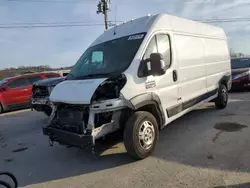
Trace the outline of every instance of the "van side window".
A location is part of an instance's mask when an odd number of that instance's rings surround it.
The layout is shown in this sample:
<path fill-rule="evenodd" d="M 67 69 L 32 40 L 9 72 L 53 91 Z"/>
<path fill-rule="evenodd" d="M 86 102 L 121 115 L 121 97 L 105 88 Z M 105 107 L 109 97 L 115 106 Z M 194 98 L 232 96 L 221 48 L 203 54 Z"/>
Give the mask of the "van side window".
<path fill-rule="evenodd" d="M 169 36 L 165 34 L 160 34 L 156 36 L 157 38 L 158 53 L 161 53 L 163 56 L 165 63 L 168 66 L 166 67 L 170 67 L 171 63 L 171 56 L 170 41 Z"/>
<path fill-rule="evenodd" d="M 157 53 L 157 48 L 156 37 L 154 36 L 151 40 L 147 47 L 146 51 L 143 57 L 143 60 L 149 59 L 151 54 L 153 53 Z"/>

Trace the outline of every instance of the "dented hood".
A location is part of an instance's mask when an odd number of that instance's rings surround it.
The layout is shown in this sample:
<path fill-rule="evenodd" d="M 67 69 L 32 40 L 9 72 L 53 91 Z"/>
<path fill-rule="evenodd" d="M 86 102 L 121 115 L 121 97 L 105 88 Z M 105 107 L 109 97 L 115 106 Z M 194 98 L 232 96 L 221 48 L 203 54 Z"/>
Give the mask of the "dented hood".
<path fill-rule="evenodd" d="M 108 78 L 100 78 L 96 79 L 78 80 L 67 80 L 59 84 L 53 89 L 49 99 L 53 102 L 59 102 L 71 104 L 89 104 L 91 103 L 91 99 L 95 91 L 99 85 L 107 79 Z"/>

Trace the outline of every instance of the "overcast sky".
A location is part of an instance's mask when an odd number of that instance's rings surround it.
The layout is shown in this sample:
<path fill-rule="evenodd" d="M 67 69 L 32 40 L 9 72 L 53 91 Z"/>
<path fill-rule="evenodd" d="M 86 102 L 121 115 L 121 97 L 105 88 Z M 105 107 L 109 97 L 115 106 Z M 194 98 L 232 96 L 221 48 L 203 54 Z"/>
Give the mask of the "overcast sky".
<path fill-rule="evenodd" d="M 95 38 L 103 32 L 103 26 L 89 26 L 87 27 L 49 28 L 17 29 L 0 29 L 0 68 L 13 67 L 25 65 L 49 65 L 53 67 L 69 66 L 74 64 L 79 57 Z M 250 0 L 111 0 L 111 10 L 109 13 L 109 20 L 115 20 L 115 15 L 117 20 L 121 21 L 156 13 L 167 13 L 187 18 L 194 19 L 227 18 L 240 18 L 238 17 L 250 18 Z M 36 0 L 17 0 L 13 2 L 9 2 L 6 0 L 0 0 L 0 24 L 44 22 L 75 22 L 79 21 L 86 22 L 97 22 L 99 23 L 103 21 L 103 16 L 96 14 L 96 7 L 98 0 L 84 0 L 80 3 L 66 3 L 67 1 L 71 2 L 81 1 L 79 0 L 58 0 L 60 3 L 55 2 L 56 0 L 43 0 L 53 2 L 28 2 Z M 242 52 L 246 54 L 250 54 L 250 22 L 239 22 L 237 23 L 221 23 L 216 25 L 224 28 L 229 38 L 229 45 L 237 52 Z"/>

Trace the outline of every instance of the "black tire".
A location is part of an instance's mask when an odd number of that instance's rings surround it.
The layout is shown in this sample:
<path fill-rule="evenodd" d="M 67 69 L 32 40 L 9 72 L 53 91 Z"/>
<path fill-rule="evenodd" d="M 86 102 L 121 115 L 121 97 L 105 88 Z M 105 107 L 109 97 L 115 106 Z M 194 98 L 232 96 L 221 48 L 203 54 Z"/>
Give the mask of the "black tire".
<path fill-rule="evenodd" d="M 225 85 L 221 84 L 218 90 L 218 96 L 215 100 L 215 105 L 218 109 L 222 109 L 226 108 L 228 101 L 228 91 Z"/>
<path fill-rule="evenodd" d="M 159 136 L 159 132 L 158 125 L 156 119 L 151 113 L 144 111 L 138 111 L 133 114 L 128 120 L 125 127 L 124 134 L 124 144 L 127 151 L 132 156 L 137 159 L 143 159 L 149 156 L 152 152 L 155 147 L 157 141 Z M 143 142 L 144 144 L 144 141 L 148 141 L 151 143 L 149 148 L 143 148 L 142 143 Z M 144 134 L 143 134 L 144 139 L 140 139 L 139 133 L 143 130 Z M 148 123 L 147 125 L 151 124 L 150 125 L 149 127 L 145 129 L 144 123 Z M 146 131 L 152 131 L 148 134 L 147 135 L 148 132 Z M 147 144 L 143 145 L 147 147 Z"/>

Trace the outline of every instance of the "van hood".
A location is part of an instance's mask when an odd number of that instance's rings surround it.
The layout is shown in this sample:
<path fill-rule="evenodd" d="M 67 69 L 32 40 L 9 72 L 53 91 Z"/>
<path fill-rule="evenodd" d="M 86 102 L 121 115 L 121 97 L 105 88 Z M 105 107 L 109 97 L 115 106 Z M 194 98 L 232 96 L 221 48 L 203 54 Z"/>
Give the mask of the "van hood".
<path fill-rule="evenodd" d="M 53 102 L 59 102 L 71 104 L 89 104 L 91 103 L 91 99 L 95 91 L 101 83 L 105 81 L 108 78 L 99 78 L 97 79 L 77 80 L 66 80 L 56 85 L 52 92 L 50 96 L 50 100 Z"/>

